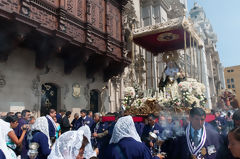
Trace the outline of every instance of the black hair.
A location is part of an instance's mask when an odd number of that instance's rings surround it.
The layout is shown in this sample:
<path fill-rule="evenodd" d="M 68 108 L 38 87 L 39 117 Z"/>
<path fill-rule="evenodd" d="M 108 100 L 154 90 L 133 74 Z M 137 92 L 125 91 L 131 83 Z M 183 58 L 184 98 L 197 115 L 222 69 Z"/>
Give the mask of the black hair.
<path fill-rule="evenodd" d="M 21 114 L 22 117 L 25 117 L 27 112 L 30 113 L 30 110 L 24 109 Z"/>
<path fill-rule="evenodd" d="M 56 112 L 56 110 L 54 109 L 49 109 L 48 115 L 49 115 L 54 112 Z"/>
<path fill-rule="evenodd" d="M 232 133 L 235 139 L 239 142 L 240 140 L 240 128 L 238 127 L 237 127 L 233 129 L 229 132 L 229 134 Z"/>
<path fill-rule="evenodd" d="M 157 117 L 153 114 L 149 114 L 148 117 L 148 118 L 152 118 L 154 121 Z"/>
<path fill-rule="evenodd" d="M 121 114 L 117 112 L 114 113 L 115 118 L 120 118 L 121 116 Z"/>
<path fill-rule="evenodd" d="M 18 121 L 18 117 L 15 115 L 9 115 L 11 116 L 7 116 L 5 119 L 5 121 L 10 123 Z"/>
<path fill-rule="evenodd" d="M 239 109 L 235 112 L 234 113 L 232 119 L 235 120 L 240 120 L 240 109 Z"/>
<path fill-rule="evenodd" d="M 84 109 L 83 108 L 80 112 L 80 113 L 84 113 L 87 114 L 87 111 Z"/>
<path fill-rule="evenodd" d="M 66 117 L 67 116 L 71 115 L 71 111 L 67 111 L 66 113 Z"/>
<path fill-rule="evenodd" d="M 227 115 L 229 117 L 231 117 L 231 112 L 228 112 Z"/>
<path fill-rule="evenodd" d="M 205 111 L 201 108 L 199 107 L 195 107 L 191 109 L 190 112 L 190 116 L 193 117 L 196 115 L 201 116 L 205 116 L 206 118 L 206 114 Z"/>
<path fill-rule="evenodd" d="M 21 114 L 21 112 L 16 112 L 15 115 L 18 116 L 16 115 Z"/>
<path fill-rule="evenodd" d="M 60 111 L 60 113 L 65 112 L 67 111 L 64 109 L 60 109 L 59 113 Z"/>
<path fill-rule="evenodd" d="M 215 115 L 215 111 L 216 112 L 213 108 L 211 111 L 212 116 L 213 115 Z"/>
<path fill-rule="evenodd" d="M 86 114 L 89 115 L 91 111 L 93 114 L 93 111 L 89 110 L 88 110 Z"/>
<path fill-rule="evenodd" d="M 114 113 L 108 112 L 105 114 L 110 116 L 114 115 Z"/>
<path fill-rule="evenodd" d="M 5 115 L 7 116 L 11 116 L 15 114 L 13 112 L 9 112 Z"/>

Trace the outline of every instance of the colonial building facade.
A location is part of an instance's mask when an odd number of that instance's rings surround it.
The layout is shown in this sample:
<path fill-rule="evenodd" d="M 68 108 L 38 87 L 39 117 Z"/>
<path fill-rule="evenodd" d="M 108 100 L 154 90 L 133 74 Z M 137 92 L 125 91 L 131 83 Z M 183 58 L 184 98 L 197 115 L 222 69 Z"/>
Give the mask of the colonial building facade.
<path fill-rule="evenodd" d="M 224 72 L 223 67 L 220 60 L 218 51 L 216 47 L 217 40 L 217 36 L 213 29 L 211 24 L 209 20 L 208 20 L 204 11 L 202 7 L 195 3 L 193 8 L 190 11 L 190 15 L 192 20 L 193 20 L 195 27 L 204 41 L 205 46 L 205 50 L 207 69 L 207 73 L 206 75 L 209 81 L 210 95 L 213 107 L 216 107 L 217 100 L 220 92 L 220 90 L 225 89 L 224 78 L 223 80 L 224 75 Z"/>
<path fill-rule="evenodd" d="M 0 0 L 0 71 L 0 112 L 17 111 L 24 109 L 29 109 L 36 115 L 44 115 L 50 107 L 58 110 L 62 108 L 75 112 L 79 112 L 83 108 L 95 111 L 111 111 L 109 105 L 109 91 L 108 83 L 109 79 L 122 73 L 127 65 L 131 62 L 124 52 L 124 40 L 122 29 L 122 16 L 125 0 L 40 0 Z"/>
<path fill-rule="evenodd" d="M 193 45 L 191 49 L 186 49 L 186 59 L 185 59 L 183 50 L 178 50 L 179 57 L 178 64 L 182 70 L 186 73 L 188 77 L 194 78 L 203 83 L 206 87 L 206 96 L 208 100 L 207 108 L 212 108 L 216 106 L 217 101 L 217 97 L 221 89 L 225 89 L 223 67 L 221 64 L 216 46 L 217 38 L 210 23 L 207 19 L 205 14 L 203 8 L 195 4 L 194 8 L 189 12 L 192 24 L 199 35 L 204 42 L 204 46 L 200 49 Z M 125 86 L 133 86 L 137 84 L 145 91 L 145 95 L 153 94 L 158 91 L 158 85 L 165 69 L 166 65 L 163 61 L 163 58 L 161 54 L 154 56 L 143 48 L 129 41 L 127 47 L 132 59 L 132 64 L 125 69 L 123 76 L 118 78 L 119 84 L 117 95 L 120 99 L 119 101 L 116 96 L 112 97 L 112 104 L 119 108 L 123 97 L 122 92 Z M 131 26 L 128 33 L 130 37 L 132 29 L 137 29 L 169 21 L 169 20 L 181 17 L 186 16 L 187 12 L 187 0 L 143 0 L 139 1 L 132 1 L 128 4 L 131 11 L 130 19 L 132 18 Z M 117 93 L 112 89 L 113 94 Z"/>
<path fill-rule="evenodd" d="M 138 15 L 138 20 L 140 23 L 137 27 L 143 27 L 147 25 L 154 25 L 159 23 L 163 23 L 173 19 L 185 16 L 187 12 L 187 1 L 172 0 L 170 1 L 159 0 L 157 1 L 143 1 L 138 5 L 135 4 L 135 8 L 140 8 L 140 12 Z M 177 51 L 179 56 L 178 65 L 180 66 L 181 70 L 185 72 L 188 77 L 194 78 L 206 85 L 206 96 L 210 102 L 207 107 L 212 108 L 210 95 L 209 82 L 207 76 L 207 66 L 206 57 L 204 52 L 204 48 L 198 50 L 196 46 L 186 50 L 186 60 L 182 49 Z M 147 89 L 152 89 L 153 91 L 157 91 L 159 82 L 163 75 L 164 70 L 166 66 L 165 62 L 163 61 L 163 57 L 161 54 L 157 56 L 153 56 L 153 55 L 147 52 L 143 48 L 135 49 L 136 56 L 142 52 L 142 56 L 145 60 L 145 72 L 140 72 L 145 76 L 143 88 L 149 90 Z M 139 46 L 133 46 L 136 48 Z M 158 4 L 158 7 L 155 6 Z"/>

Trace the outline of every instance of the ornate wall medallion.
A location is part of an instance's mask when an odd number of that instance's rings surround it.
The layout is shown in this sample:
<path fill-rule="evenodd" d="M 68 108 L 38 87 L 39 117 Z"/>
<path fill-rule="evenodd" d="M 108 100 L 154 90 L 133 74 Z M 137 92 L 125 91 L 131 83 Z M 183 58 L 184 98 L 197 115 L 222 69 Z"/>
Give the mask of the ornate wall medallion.
<path fill-rule="evenodd" d="M 76 98 L 79 98 L 80 96 L 80 89 L 81 91 L 80 86 L 78 83 L 74 83 L 76 84 L 73 84 L 73 89 L 72 96 Z"/>
<path fill-rule="evenodd" d="M 0 88 L 4 87 L 6 85 L 5 76 L 0 74 Z"/>
<path fill-rule="evenodd" d="M 171 41 L 179 39 L 179 35 L 178 34 L 168 33 L 170 32 L 166 33 L 163 33 L 159 35 L 158 34 L 157 40 L 160 41 Z"/>

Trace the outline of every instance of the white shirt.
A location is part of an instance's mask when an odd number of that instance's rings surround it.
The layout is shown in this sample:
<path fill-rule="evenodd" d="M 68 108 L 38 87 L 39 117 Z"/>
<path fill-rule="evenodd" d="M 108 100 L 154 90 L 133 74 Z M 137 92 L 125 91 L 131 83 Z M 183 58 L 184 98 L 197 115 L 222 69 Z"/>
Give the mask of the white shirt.
<path fill-rule="evenodd" d="M 0 129 L 1 127 L 1 133 L 2 131 L 5 142 L 8 142 L 9 141 L 9 137 L 8 134 L 11 130 L 12 131 L 14 130 L 10 127 L 10 123 L 6 122 L 2 122 L 4 123 L 1 123 Z"/>

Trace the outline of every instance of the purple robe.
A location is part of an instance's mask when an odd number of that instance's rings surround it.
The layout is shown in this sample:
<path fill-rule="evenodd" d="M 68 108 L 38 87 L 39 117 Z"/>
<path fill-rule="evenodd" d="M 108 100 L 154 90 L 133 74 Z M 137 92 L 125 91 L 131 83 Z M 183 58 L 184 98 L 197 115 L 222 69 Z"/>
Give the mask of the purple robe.
<path fill-rule="evenodd" d="M 33 137 L 32 142 L 37 142 L 39 145 L 38 151 L 38 155 L 36 159 L 47 159 L 47 158 L 51 151 L 51 149 L 49 149 L 48 139 L 46 135 L 44 133 L 40 132 L 37 132 L 33 134 Z"/>
<path fill-rule="evenodd" d="M 0 148 L 0 159 L 6 159 L 6 158 L 4 154 Z"/>
<path fill-rule="evenodd" d="M 91 128 L 94 123 L 93 119 L 87 116 L 86 117 L 84 120 L 81 116 L 76 122 L 75 125 L 74 130 L 78 130 L 81 126 L 87 125 Z"/>
<path fill-rule="evenodd" d="M 63 119 L 61 115 L 62 114 L 56 114 L 57 122 L 58 123 L 62 126 Z"/>
<path fill-rule="evenodd" d="M 47 117 L 46 118 L 48 122 L 49 134 L 50 138 L 53 137 L 55 137 L 56 131 L 56 130 L 51 120 Z"/>
<path fill-rule="evenodd" d="M 211 127 L 206 124 L 205 126 L 206 128 L 206 141 L 203 147 L 205 148 L 206 152 L 207 153 L 203 156 L 204 158 L 205 159 L 216 159 L 217 153 L 219 153 L 220 144 L 221 145 L 223 144 L 221 139 L 217 132 L 213 129 L 211 129 Z M 174 158 L 181 159 L 192 159 L 192 156 L 189 150 L 186 137 L 185 135 L 183 136 L 178 137 L 174 144 L 175 147 L 174 148 L 172 152 L 172 159 L 176 159 Z M 214 153 L 209 154 L 208 149 L 209 151 L 210 147 L 215 147 L 213 148 L 217 151 Z"/>
<path fill-rule="evenodd" d="M 121 139 L 117 144 L 110 144 L 106 150 L 104 154 L 105 154 L 104 159 L 159 159 L 159 157 L 152 157 L 152 156 L 148 148 L 142 143 L 137 141 L 130 137 L 129 137 Z"/>
<path fill-rule="evenodd" d="M 28 121 L 26 119 L 22 118 L 20 119 L 19 119 L 18 123 L 19 123 L 17 127 L 14 129 L 15 133 L 19 140 L 20 136 L 21 138 L 22 131 L 21 127 L 25 124 L 28 124 Z M 26 159 L 27 157 L 27 144 L 26 133 L 25 136 L 22 142 L 22 148 L 21 157 L 22 159 Z"/>
<path fill-rule="evenodd" d="M 144 123 L 140 122 L 135 122 L 135 126 L 138 133 L 140 137 L 141 135 L 142 137 L 143 130 L 145 126 Z"/>
<path fill-rule="evenodd" d="M 156 134 L 158 136 L 160 136 L 162 134 L 163 130 L 164 130 L 162 126 L 161 127 L 158 123 L 154 123 L 156 124 L 152 127 L 149 125 L 145 125 L 142 132 L 142 141 L 145 142 L 146 146 L 150 149 L 150 145 L 149 144 L 150 142 L 149 137 L 149 133 L 152 132 Z M 153 141 L 153 143 L 155 142 L 157 141 Z"/>
<path fill-rule="evenodd" d="M 235 159 L 232 155 L 230 150 L 228 148 L 229 140 L 228 142 L 228 137 L 224 135 L 221 135 L 223 142 L 224 143 L 220 145 L 219 152 L 218 151 L 216 159 Z"/>

